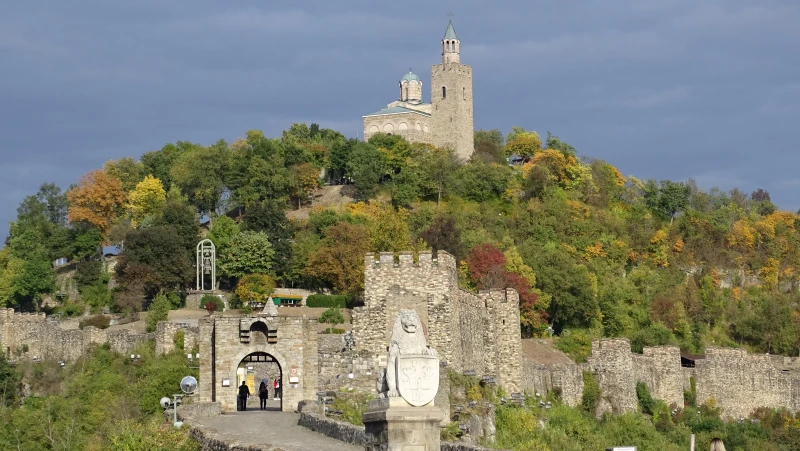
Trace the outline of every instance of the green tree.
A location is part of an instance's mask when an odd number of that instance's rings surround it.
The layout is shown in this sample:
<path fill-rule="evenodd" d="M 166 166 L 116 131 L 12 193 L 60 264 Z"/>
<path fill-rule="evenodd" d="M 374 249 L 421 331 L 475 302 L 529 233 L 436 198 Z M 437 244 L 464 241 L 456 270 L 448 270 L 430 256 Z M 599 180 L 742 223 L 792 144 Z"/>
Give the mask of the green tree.
<path fill-rule="evenodd" d="M 169 189 L 173 182 L 169 172 L 180 155 L 202 147 L 187 141 L 179 141 L 175 144 L 169 143 L 163 146 L 160 150 L 146 153 L 142 155 L 141 160 L 145 174 L 149 174 L 160 180 L 164 186 L 165 191 Z"/>
<path fill-rule="evenodd" d="M 456 171 L 460 165 L 460 161 L 455 153 L 452 149 L 441 149 L 435 148 L 423 155 L 420 164 L 423 176 L 423 183 L 428 185 L 436 195 L 438 206 L 441 202 L 442 197 L 451 184 Z"/>
<path fill-rule="evenodd" d="M 167 321 L 171 304 L 166 295 L 163 292 L 156 295 L 148 309 L 148 314 L 146 322 L 146 332 L 153 332 L 156 330 L 158 322 Z"/>
<path fill-rule="evenodd" d="M 156 226 L 134 231 L 128 235 L 125 247 L 115 268 L 117 279 L 124 288 L 135 286 L 139 283 L 143 284 L 144 294 L 150 297 L 161 291 L 165 292 L 182 290 L 193 279 L 194 273 L 192 265 L 181 238 L 171 226 Z"/>
<path fill-rule="evenodd" d="M 374 196 L 378 189 L 378 184 L 382 176 L 386 175 L 389 167 L 384 155 L 380 152 L 372 145 L 368 143 L 360 142 L 355 147 L 351 153 L 348 162 L 348 172 L 353 178 L 360 199 L 368 199 Z"/>
<path fill-rule="evenodd" d="M 119 180 L 122 185 L 122 189 L 126 192 L 133 191 L 140 182 L 147 176 L 146 169 L 143 164 L 130 157 L 126 157 L 116 160 L 110 160 L 103 164 L 103 171 L 110 176 Z"/>
<path fill-rule="evenodd" d="M 176 158 L 170 170 L 170 179 L 188 197 L 190 204 L 200 212 L 215 214 L 225 188 L 223 180 L 229 160 L 229 152 L 226 143 L 221 140 L 211 146 L 196 148 L 183 152 Z"/>
<path fill-rule="evenodd" d="M 231 239 L 240 232 L 239 225 L 231 218 L 227 216 L 220 216 L 213 221 L 213 224 L 207 236 L 214 244 L 218 255 L 225 253 L 230 245 Z"/>
<path fill-rule="evenodd" d="M 220 271 L 225 276 L 238 279 L 247 274 L 253 274 L 260 273 L 267 274 L 271 272 L 275 255 L 272 246 L 267 235 L 262 232 L 244 231 L 232 237 L 229 248 L 223 253 L 217 256 L 217 264 Z"/>
<path fill-rule="evenodd" d="M 493 129 L 491 130 L 475 130 L 474 137 L 475 150 L 472 156 L 472 161 L 480 161 L 486 164 L 496 163 L 499 164 L 506 164 L 504 145 L 504 141 L 502 133 L 499 129 Z"/>

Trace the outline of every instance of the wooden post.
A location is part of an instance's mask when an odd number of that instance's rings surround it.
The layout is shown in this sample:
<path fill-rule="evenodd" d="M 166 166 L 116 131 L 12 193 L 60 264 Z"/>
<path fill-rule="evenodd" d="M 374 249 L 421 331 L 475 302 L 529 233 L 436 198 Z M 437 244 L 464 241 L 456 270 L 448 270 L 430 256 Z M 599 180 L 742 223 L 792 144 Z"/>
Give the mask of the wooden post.
<path fill-rule="evenodd" d="M 691 434 L 690 439 L 690 451 L 694 451 L 695 449 L 695 434 Z"/>

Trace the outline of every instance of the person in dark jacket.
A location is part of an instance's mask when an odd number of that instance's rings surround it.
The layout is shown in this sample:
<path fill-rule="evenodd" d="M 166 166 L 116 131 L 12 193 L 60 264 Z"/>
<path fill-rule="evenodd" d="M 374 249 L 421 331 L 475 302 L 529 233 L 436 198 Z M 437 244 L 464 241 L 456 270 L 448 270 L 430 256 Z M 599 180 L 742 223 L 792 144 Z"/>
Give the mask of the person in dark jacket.
<path fill-rule="evenodd" d="M 259 387 L 260 409 L 261 410 L 266 410 L 266 405 L 268 397 L 268 389 L 266 384 L 263 380 Z"/>
<path fill-rule="evenodd" d="M 247 407 L 247 399 L 250 395 L 249 387 L 246 384 L 244 380 L 238 390 L 238 400 L 237 411 L 246 411 Z"/>

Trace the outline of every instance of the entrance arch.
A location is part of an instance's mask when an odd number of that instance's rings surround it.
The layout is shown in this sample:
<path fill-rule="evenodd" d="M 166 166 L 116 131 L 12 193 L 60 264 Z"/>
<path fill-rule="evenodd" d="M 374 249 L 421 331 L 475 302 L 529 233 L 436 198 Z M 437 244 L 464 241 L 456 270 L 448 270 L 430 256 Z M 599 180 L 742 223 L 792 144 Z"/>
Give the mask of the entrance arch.
<path fill-rule="evenodd" d="M 260 400 L 259 389 L 262 381 L 266 382 L 268 395 L 266 406 L 266 410 L 273 411 L 282 411 L 283 405 L 283 397 L 278 394 L 282 391 L 283 372 L 283 368 L 276 357 L 267 352 L 261 351 L 256 351 L 246 355 L 242 358 L 237 366 L 236 373 L 236 384 L 237 390 L 243 381 L 249 388 L 251 396 L 247 403 L 247 411 L 253 411 L 260 410 Z M 281 387 L 276 391 L 274 385 L 276 378 L 280 381 Z"/>

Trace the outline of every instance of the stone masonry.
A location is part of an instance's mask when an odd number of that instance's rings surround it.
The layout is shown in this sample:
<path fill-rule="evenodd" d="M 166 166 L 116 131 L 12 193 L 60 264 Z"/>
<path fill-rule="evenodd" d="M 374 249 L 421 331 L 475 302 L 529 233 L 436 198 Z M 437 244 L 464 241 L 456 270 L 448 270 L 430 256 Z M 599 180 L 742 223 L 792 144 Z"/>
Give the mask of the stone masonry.
<path fill-rule="evenodd" d="M 109 344 L 112 350 L 125 354 L 129 353 L 137 344 L 154 338 L 154 334 L 141 334 L 125 330 L 103 330 L 90 326 L 82 330 L 78 329 L 65 330 L 47 319 L 44 313 L 20 313 L 10 309 L 0 309 L 0 346 L 8 358 L 37 358 L 48 360 L 72 361 L 78 359 L 93 345 Z"/>
<path fill-rule="evenodd" d="M 358 353 L 378 357 L 385 355 L 394 316 L 401 309 L 411 309 L 416 311 L 422 322 L 429 344 L 439 352 L 440 358 L 456 371 L 475 370 L 479 376 L 492 376 L 510 392 L 520 390 L 522 377 L 518 295 L 514 290 L 493 290 L 474 294 L 459 289 L 457 285 L 456 260 L 453 256 L 440 250 L 436 259 L 429 253 L 420 253 L 416 259 L 411 252 L 401 252 L 395 257 L 393 253 L 368 254 L 365 259 L 365 306 L 354 309 L 353 333 Z"/>
<path fill-rule="evenodd" d="M 585 364 L 563 364 L 545 365 L 527 360 L 523 363 L 524 371 L 523 387 L 525 391 L 544 393 L 550 390 L 560 391 L 563 401 L 572 406 L 580 405 L 583 388 L 582 371 L 594 371 L 600 385 L 604 400 L 608 402 L 614 412 L 636 411 L 637 407 L 636 382 L 644 382 L 654 398 L 679 407 L 683 407 L 683 391 L 689 389 L 691 376 L 695 379 L 697 403 L 713 402 L 722 409 L 723 416 L 737 419 L 749 416 L 758 407 L 786 408 L 794 412 L 800 411 L 800 362 L 796 359 L 765 355 L 751 355 L 740 349 L 709 348 L 703 358 L 697 358 L 695 368 L 681 367 L 680 349 L 674 346 L 645 347 L 642 354 L 631 353 L 628 339 L 605 339 L 593 341 L 592 354 Z"/>
<path fill-rule="evenodd" d="M 200 366 L 198 396 L 200 402 L 220 402 L 223 411 L 233 411 L 236 407 L 236 371 L 243 359 L 254 353 L 265 353 L 273 357 L 281 369 L 282 377 L 282 411 L 295 411 L 299 402 L 304 399 L 314 399 L 318 386 L 318 352 L 316 320 L 303 317 L 258 317 L 215 315 L 201 319 L 199 324 L 200 348 Z M 226 379 L 230 386 L 222 386 Z"/>

